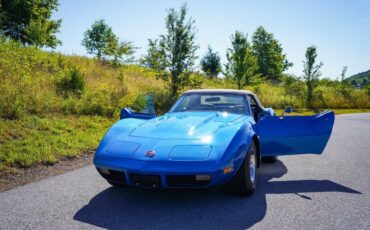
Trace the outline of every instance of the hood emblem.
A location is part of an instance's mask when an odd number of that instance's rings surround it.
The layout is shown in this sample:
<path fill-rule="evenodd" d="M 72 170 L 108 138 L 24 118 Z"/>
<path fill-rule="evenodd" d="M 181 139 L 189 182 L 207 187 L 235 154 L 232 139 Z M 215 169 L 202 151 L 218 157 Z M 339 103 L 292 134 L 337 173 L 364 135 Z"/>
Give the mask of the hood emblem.
<path fill-rule="evenodd" d="M 154 157 L 155 155 L 155 151 L 153 150 L 148 150 L 145 155 L 145 157 Z"/>

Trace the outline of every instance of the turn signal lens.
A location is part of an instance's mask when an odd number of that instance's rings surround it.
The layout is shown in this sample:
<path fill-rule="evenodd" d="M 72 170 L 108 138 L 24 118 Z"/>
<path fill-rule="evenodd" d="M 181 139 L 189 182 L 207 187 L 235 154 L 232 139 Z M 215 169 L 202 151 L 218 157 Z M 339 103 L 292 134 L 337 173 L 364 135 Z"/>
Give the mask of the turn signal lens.
<path fill-rule="evenodd" d="M 227 174 L 233 171 L 233 166 L 227 166 L 227 167 L 223 169 L 223 173 L 226 174 Z"/>

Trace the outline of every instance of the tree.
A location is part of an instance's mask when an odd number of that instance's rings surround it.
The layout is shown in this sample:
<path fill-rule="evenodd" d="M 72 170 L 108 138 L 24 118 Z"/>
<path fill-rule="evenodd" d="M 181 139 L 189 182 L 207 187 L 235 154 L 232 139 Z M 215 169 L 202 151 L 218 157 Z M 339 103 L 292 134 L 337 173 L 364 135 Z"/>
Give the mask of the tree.
<path fill-rule="evenodd" d="M 82 43 L 82 44 L 86 49 L 89 54 L 95 54 L 97 57 L 100 61 L 103 56 L 111 51 L 108 47 L 109 43 L 111 45 L 116 42 L 117 38 L 115 34 L 113 32 L 111 27 L 107 25 L 103 19 L 95 21 L 92 25 L 90 30 L 89 28 L 84 34 L 84 37 Z"/>
<path fill-rule="evenodd" d="M 113 36 L 109 36 L 108 39 L 107 43 L 102 52 L 105 55 L 112 58 L 113 64 L 114 67 L 118 67 L 121 63 L 127 61 L 131 61 L 129 60 L 124 60 L 124 57 L 127 56 L 131 55 L 134 53 L 135 49 L 131 42 L 124 41 L 120 41 L 118 37 L 114 34 L 111 35 Z"/>
<path fill-rule="evenodd" d="M 14 40 L 19 41 L 24 45 L 34 45 L 38 47 L 44 47 L 44 46 L 53 48 L 62 43 L 57 38 L 55 34 L 58 32 L 61 24 L 61 20 L 51 20 L 50 18 L 53 12 L 57 10 L 58 4 L 58 0 L 20 0 L 16 1 L 12 0 L 1 0 L 0 7 L 0 29 L 2 34 Z"/>
<path fill-rule="evenodd" d="M 268 33 L 261 25 L 254 33 L 252 37 L 253 49 L 258 61 L 259 72 L 262 76 L 271 81 L 275 83 L 280 81 L 283 72 L 293 65 L 293 64 L 288 61 L 285 54 L 283 54 L 283 50 L 281 44 L 274 37 L 272 33 Z"/>
<path fill-rule="evenodd" d="M 213 52 L 210 46 L 209 45 L 207 52 L 201 61 L 201 67 L 205 74 L 210 78 L 217 78 L 217 77 L 221 70 L 221 66 L 220 57 L 217 52 Z"/>
<path fill-rule="evenodd" d="M 290 96 L 291 101 L 295 100 L 293 99 L 294 97 L 298 99 L 297 102 L 304 102 L 305 98 L 305 82 L 303 81 L 298 77 L 294 75 L 290 74 L 284 74 L 282 80 L 283 78 L 283 84 L 284 90 L 286 95 Z M 300 106 L 303 106 L 301 103 Z"/>
<path fill-rule="evenodd" d="M 342 95 L 347 99 L 351 98 L 350 97 L 350 93 L 351 89 L 350 90 L 350 85 L 349 81 L 346 80 L 347 65 L 342 68 L 341 75 L 341 80 L 339 90 Z"/>
<path fill-rule="evenodd" d="M 345 66 L 342 68 L 341 75 L 341 82 L 343 83 L 345 81 L 347 69 L 347 66 Z"/>
<path fill-rule="evenodd" d="M 166 27 L 167 33 L 163 35 L 160 35 L 159 39 L 153 40 L 149 40 L 148 52 L 143 61 L 145 66 L 154 68 L 157 72 L 159 77 L 166 81 L 168 84 L 172 100 L 176 97 L 181 89 L 192 84 L 190 75 L 193 70 L 194 64 L 197 57 L 195 53 L 198 47 L 195 43 L 195 31 L 194 20 L 190 19 L 186 22 L 187 9 L 186 5 L 183 5 L 178 13 L 174 8 L 169 9 L 166 19 Z"/>
<path fill-rule="evenodd" d="M 311 46 L 307 48 L 306 53 L 305 55 L 306 59 L 304 62 L 304 68 L 303 73 L 304 71 L 304 77 L 306 81 L 307 89 L 307 101 L 308 107 L 312 108 L 314 86 L 315 87 L 316 87 L 317 81 L 321 75 L 320 69 L 324 63 L 320 62 L 319 64 L 314 64 L 316 63 L 317 53 L 317 49 L 315 46 Z"/>
<path fill-rule="evenodd" d="M 158 39 L 152 40 L 153 39 L 148 39 L 149 44 L 148 45 L 147 54 L 141 61 L 141 62 L 145 67 L 150 68 L 156 70 L 160 72 L 164 70 L 165 70 L 168 65 L 166 58 L 166 54 L 164 44 L 159 41 Z"/>
<path fill-rule="evenodd" d="M 113 32 L 111 27 L 107 25 L 103 19 L 94 22 L 90 29 L 89 29 L 84 33 L 84 37 L 82 43 L 86 49 L 89 54 L 95 54 L 100 61 L 102 58 L 111 59 L 115 67 L 119 66 L 120 63 L 124 61 L 124 56 L 128 56 L 134 54 L 135 48 L 131 42 L 121 41 Z"/>
<path fill-rule="evenodd" d="M 352 79 L 350 82 L 353 87 L 357 87 L 358 86 L 358 82 L 356 80 Z"/>
<path fill-rule="evenodd" d="M 362 81 L 361 86 L 364 87 L 368 85 L 368 81 L 365 77 Z M 368 78 L 369 78 L 369 77 L 368 76 Z"/>
<path fill-rule="evenodd" d="M 228 63 L 225 66 L 225 74 L 228 79 L 230 79 L 236 83 L 239 89 L 251 83 L 252 78 L 256 75 L 258 66 L 257 65 L 257 60 L 254 54 L 251 46 L 247 39 L 247 36 L 237 30 L 234 35 L 231 36 L 232 47 L 227 50 L 227 59 Z"/>

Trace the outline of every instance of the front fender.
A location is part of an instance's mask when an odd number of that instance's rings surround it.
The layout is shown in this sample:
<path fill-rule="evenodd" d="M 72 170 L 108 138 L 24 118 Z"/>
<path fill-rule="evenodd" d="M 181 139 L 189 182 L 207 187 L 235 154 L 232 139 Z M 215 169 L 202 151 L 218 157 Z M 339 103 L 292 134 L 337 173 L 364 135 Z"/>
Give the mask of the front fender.
<path fill-rule="evenodd" d="M 238 131 L 235 134 L 233 138 L 227 148 L 224 154 L 220 159 L 220 162 L 224 165 L 220 166 L 224 168 L 226 167 L 230 164 L 233 164 L 234 171 L 233 173 L 235 174 L 242 164 L 243 161 L 246 156 L 247 151 L 252 142 L 255 135 L 255 131 L 253 130 L 252 125 L 250 122 L 246 122 L 246 123 L 242 125 Z"/>

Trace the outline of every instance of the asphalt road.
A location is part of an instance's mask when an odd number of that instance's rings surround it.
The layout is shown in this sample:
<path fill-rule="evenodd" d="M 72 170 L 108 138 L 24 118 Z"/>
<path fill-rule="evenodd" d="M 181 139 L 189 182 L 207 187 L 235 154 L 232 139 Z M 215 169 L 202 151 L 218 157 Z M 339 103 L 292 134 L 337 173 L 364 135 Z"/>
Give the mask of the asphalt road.
<path fill-rule="evenodd" d="M 332 137 L 322 156 L 310 155 L 281 157 L 279 162 L 273 165 L 263 165 L 259 170 L 259 181 L 257 191 L 248 198 L 231 196 L 220 191 L 208 192 L 204 191 L 196 192 L 144 191 L 132 189 L 117 189 L 109 186 L 97 173 L 94 168 L 90 166 L 0 193 L 0 229 L 92 229 L 96 228 L 117 229 L 244 229 L 248 228 L 259 229 L 370 229 L 370 114 L 337 115 Z"/>

